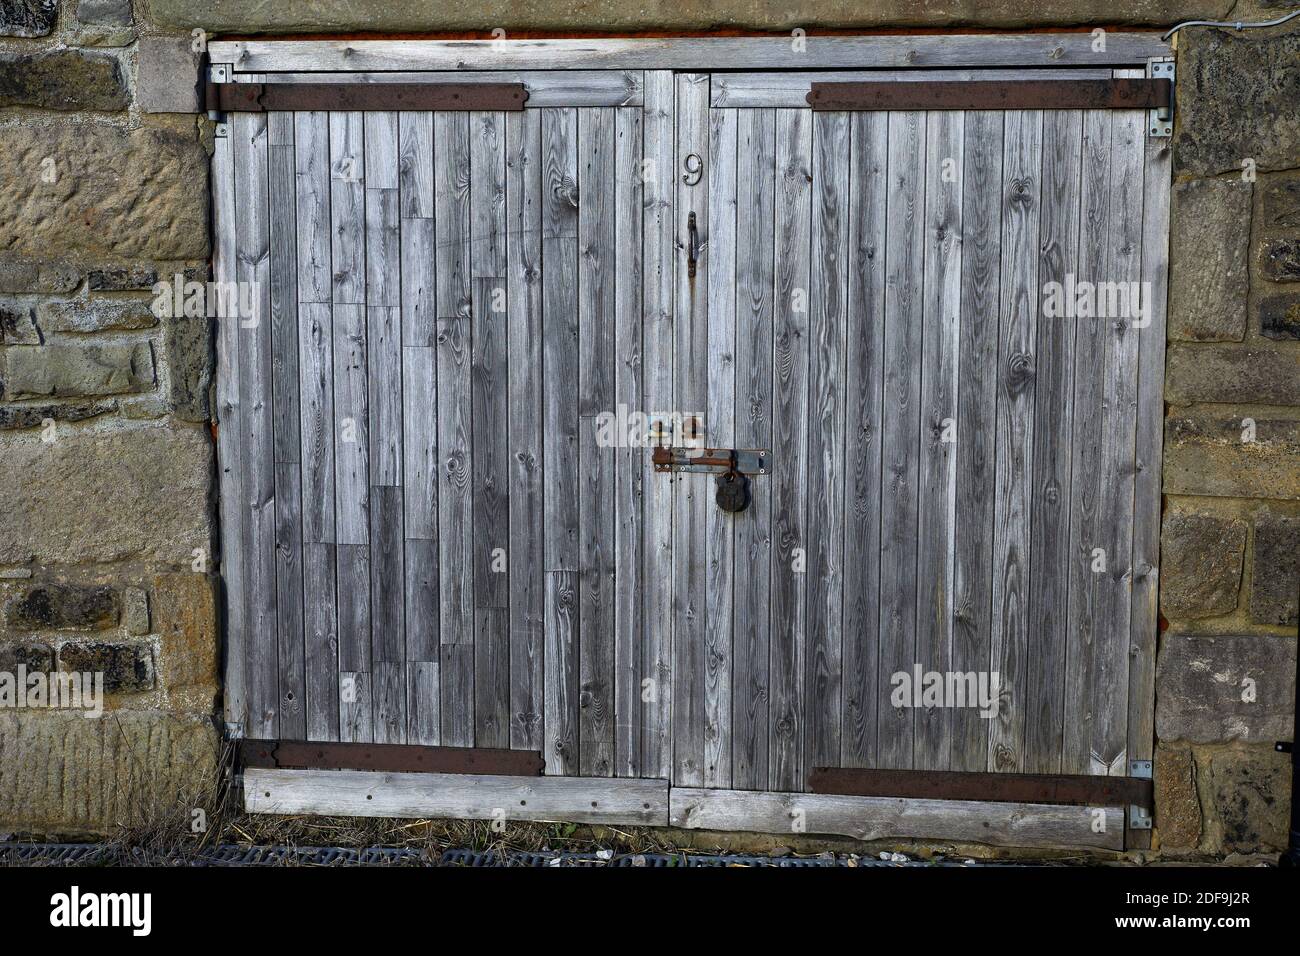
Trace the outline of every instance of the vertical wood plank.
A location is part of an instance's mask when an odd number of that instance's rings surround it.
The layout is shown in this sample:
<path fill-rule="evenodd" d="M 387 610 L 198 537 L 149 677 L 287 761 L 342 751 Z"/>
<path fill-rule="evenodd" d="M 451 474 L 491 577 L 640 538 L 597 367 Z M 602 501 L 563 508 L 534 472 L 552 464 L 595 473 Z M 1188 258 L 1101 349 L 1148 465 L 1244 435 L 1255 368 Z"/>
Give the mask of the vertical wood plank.
<path fill-rule="evenodd" d="M 406 581 L 404 566 L 403 504 L 401 487 L 375 485 L 371 490 L 372 499 L 370 539 L 373 685 L 375 709 L 373 728 L 376 742 L 400 743 L 405 741 L 407 721 L 405 706 L 406 680 L 404 669 L 407 658 L 405 613 Z"/>
<path fill-rule="evenodd" d="M 809 391 L 807 463 L 808 527 L 806 686 L 804 768 L 835 765 L 841 753 L 845 519 L 845 376 L 848 291 L 851 113 L 816 113 L 813 117 L 811 268 L 809 335 Z"/>
<path fill-rule="evenodd" d="M 329 114 L 324 112 L 298 112 L 292 114 L 294 124 L 296 199 L 296 230 L 298 249 L 298 295 L 300 303 L 328 303 L 332 301 L 331 242 L 331 155 Z"/>
<path fill-rule="evenodd" d="M 798 792 L 804 788 L 806 773 L 803 764 L 805 627 L 807 547 L 807 459 L 810 259 L 812 140 L 812 118 L 808 111 L 782 109 L 775 112 L 776 167 L 773 349 L 773 543 L 771 587 L 769 789 Z"/>
<path fill-rule="evenodd" d="M 925 180 L 925 212 L 924 323 L 921 364 L 920 474 L 918 483 L 917 658 L 923 672 L 946 673 L 952 669 L 953 567 L 956 502 L 957 415 L 962 264 L 962 169 L 965 119 L 959 112 L 935 111 L 927 113 L 927 148 Z M 944 701 L 948 706 L 925 706 L 916 713 L 914 766 L 920 769 L 947 769 L 951 762 L 953 701 Z"/>
<path fill-rule="evenodd" d="M 505 152 L 505 114 L 498 112 L 471 112 L 469 116 L 470 140 L 470 227 L 472 238 L 470 250 L 470 275 L 474 278 L 500 278 L 507 274 L 506 222 L 507 212 Z"/>
<path fill-rule="evenodd" d="M 412 111 L 398 113 L 399 131 L 398 185 L 401 199 L 400 214 L 402 219 L 432 219 L 435 214 L 435 200 L 433 133 L 433 113 Z"/>
<path fill-rule="evenodd" d="M 885 371 L 883 397 L 880 580 L 880 645 L 877 715 L 878 721 L 878 764 L 883 768 L 908 769 L 914 767 L 914 709 L 891 704 L 893 674 L 912 672 L 916 659 L 916 585 L 918 514 L 920 391 L 924 312 L 925 113 L 889 113 L 885 323 Z"/>
<path fill-rule="evenodd" d="M 601 439 L 598 416 L 614 414 L 614 384 L 616 231 L 615 214 L 616 145 L 613 108 L 591 108 L 578 110 L 578 285 L 579 533 L 580 582 L 579 607 L 579 674 L 580 682 L 579 771 L 586 776 L 612 776 L 614 757 L 614 537 L 615 449 Z"/>
<path fill-rule="evenodd" d="M 645 408 L 654 421 L 662 422 L 673 407 L 674 289 L 676 222 L 674 195 L 676 178 L 675 147 L 675 94 L 673 73 L 666 71 L 645 72 L 644 137 L 643 301 L 642 306 L 644 356 L 642 383 Z M 642 775 L 669 779 L 672 765 L 672 616 L 663 612 L 665 598 L 672 590 L 674 484 L 653 471 L 650 452 L 642 454 L 643 512 L 644 531 L 642 609 L 645 645 L 642 657 Z"/>
<path fill-rule="evenodd" d="M 245 700 L 247 639 L 244 612 L 246 562 L 240 548 L 245 536 L 245 492 L 243 487 L 239 351 L 240 332 L 238 315 L 217 316 L 216 375 L 217 462 L 220 490 L 218 503 L 222 532 L 218 564 L 224 588 L 226 624 L 226 660 L 223 690 L 224 717 L 227 724 L 243 726 L 246 722 Z M 237 224 L 235 186 L 235 136 L 216 137 L 212 167 L 213 241 L 213 278 L 228 284 L 237 281 Z"/>
<path fill-rule="evenodd" d="M 1074 383 L 1070 525 L 1070 566 L 1066 662 L 1064 738 L 1062 752 L 1062 773 L 1095 773 L 1092 752 L 1094 714 L 1091 709 L 1097 678 L 1097 649 L 1100 644 L 1100 575 L 1094 571 L 1094 548 L 1101 546 L 1099 503 L 1103 446 L 1103 382 L 1106 358 L 1105 323 L 1093 315 L 1077 317 L 1074 353 Z M 1081 194 L 1078 281 L 1096 282 L 1104 272 L 1108 235 L 1111 224 L 1111 125 L 1108 111 L 1084 111 L 1081 163 Z"/>
<path fill-rule="evenodd" d="M 411 723 L 407 741 L 413 744 L 437 746 L 441 744 L 441 716 L 438 708 L 440 697 L 440 666 L 438 661 L 410 661 L 408 667 L 410 686 L 409 694 Z"/>
<path fill-rule="evenodd" d="M 736 391 L 737 253 L 737 112 L 730 110 L 711 110 L 709 115 L 710 157 L 707 298 L 708 321 L 706 426 L 710 446 L 736 449 Z M 706 566 L 704 680 L 704 747 L 703 786 L 729 789 L 732 785 L 732 696 L 735 542 L 735 529 L 749 517 L 748 513 L 728 514 L 707 500 L 715 487 L 713 481 L 690 478 L 706 501 Z"/>
<path fill-rule="evenodd" d="M 369 539 L 369 410 L 366 311 L 365 306 L 337 303 L 333 307 L 333 384 L 335 417 L 334 444 L 337 541 L 342 544 L 366 544 Z"/>
<path fill-rule="evenodd" d="M 365 199 L 364 114 L 355 112 L 329 113 L 330 200 L 330 222 L 332 277 L 331 302 L 364 306 L 366 301 L 365 224 Z"/>
<path fill-rule="evenodd" d="M 1069 514 L 1071 487 L 1075 323 L 1072 309 L 1065 314 L 1047 314 L 1046 307 L 1039 322 L 1036 375 L 1030 558 L 1029 641 L 1024 697 L 1027 716 L 1023 768 L 1030 773 L 1059 773 L 1063 733 L 1069 575 Z M 1081 111 L 1049 111 L 1044 117 L 1039 289 L 1048 290 L 1053 282 L 1064 286 L 1077 269 L 1082 135 Z"/>
<path fill-rule="evenodd" d="M 737 447 L 773 449 L 773 334 L 776 146 L 774 113 L 770 110 L 736 111 L 736 255 L 735 432 Z M 735 528 L 734 611 L 732 674 L 732 787 L 739 789 L 767 789 L 769 776 L 769 665 L 772 556 L 772 485 L 766 476 L 751 482 L 752 504 Z"/>
<path fill-rule="evenodd" d="M 1031 578 L 1029 528 L 1033 473 L 1033 434 L 1038 312 L 1039 306 L 1038 262 L 1043 112 L 1021 111 L 1008 115 L 1004 149 L 1004 177 L 999 344 L 995 526 L 993 564 L 992 661 L 1000 679 L 1001 699 L 997 716 L 990 720 L 989 763 L 990 771 L 1022 771 L 1026 713 L 1026 662 L 1029 641 L 1028 597 Z"/>
<path fill-rule="evenodd" d="M 267 114 L 235 116 L 230 128 L 235 150 L 236 279 L 254 289 L 252 314 L 239 320 L 238 346 L 242 460 L 246 514 L 239 545 L 245 566 L 243 623 L 245 632 L 247 734 L 274 737 L 278 730 L 279 686 L 276 586 L 276 513 L 275 509 L 273 371 L 270 304 L 269 151 Z"/>
<path fill-rule="evenodd" d="M 641 691 L 643 635 L 642 492 L 642 447 L 631 444 L 615 449 L 614 502 L 614 776 L 637 777 L 642 776 Z M 615 204 L 613 333 L 615 370 L 614 398 L 618 407 L 645 412 L 642 389 L 643 171 L 642 111 L 636 107 L 615 110 Z"/>
<path fill-rule="evenodd" d="M 339 544 L 335 550 L 337 573 L 338 640 L 340 740 L 347 742 L 373 742 L 371 683 L 370 678 L 371 656 L 370 560 L 369 547 L 365 545 Z"/>
<path fill-rule="evenodd" d="M 539 750 L 543 747 L 545 587 L 542 400 L 541 114 L 534 110 L 506 116 L 506 143 L 509 389 L 508 400 L 509 433 L 508 490 L 510 534 L 510 747 Z"/>
<path fill-rule="evenodd" d="M 409 530 L 404 546 L 406 649 L 407 675 L 409 685 L 407 734 L 411 742 L 425 742 L 416 738 L 432 736 L 441 739 L 441 692 L 438 683 L 440 656 L 440 620 L 438 543 L 436 539 L 417 539 L 409 537 Z M 422 667 L 424 671 L 417 677 L 414 670 Z"/>
<path fill-rule="evenodd" d="M 965 673 L 988 672 L 991 668 L 992 565 L 994 505 L 993 483 L 996 449 L 997 366 L 1000 289 L 1003 142 L 1004 112 L 973 111 L 965 113 L 963 180 L 963 262 L 959 334 L 958 429 L 953 608 L 953 669 Z M 953 746 L 950 769 L 982 773 L 988 765 L 988 722 L 976 709 L 962 708 L 953 715 Z"/>
<path fill-rule="evenodd" d="M 367 672 L 340 671 L 340 738 L 342 742 L 362 743 L 373 742 L 373 733 L 372 722 L 373 716 L 371 675 Z"/>
<path fill-rule="evenodd" d="M 369 474 L 371 485 L 393 487 L 401 486 L 403 474 L 403 404 L 401 318 L 400 307 L 372 306 L 366 310 L 368 406 L 370 410 Z"/>
<path fill-rule="evenodd" d="M 843 634 L 841 766 L 868 767 L 875 765 L 877 749 L 878 653 L 880 618 L 880 579 L 882 404 L 884 367 L 884 328 L 888 143 L 888 113 L 864 112 L 852 115 L 848 219 L 849 241 L 845 423 L 844 627 Z"/>
<path fill-rule="evenodd" d="M 475 683 L 474 708 L 474 740 L 477 747 L 507 748 L 509 744 L 510 665 L 509 615 L 507 607 L 475 609 L 474 677 Z"/>
<path fill-rule="evenodd" d="M 709 423 L 703 421 L 707 406 L 708 341 L 707 314 L 710 162 L 708 123 L 708 74 L 678 74 L 675 78 L 677 118 L 676 131 L 679 162 L 694 153 L 702 161 L 703 175 L 698 183 L 690 187 L 675 171 L 677 248 L 674 360 L 674 410 L 687 419 L 703 423 L 699 438 L 707 443 Z M 708 485 L 687 477 L 674 484 L 672 611 L 673 627 L 673 694 L 672 723 L 674 784 L 697 787 L 703 784 L 706 611 L 706 508 L 712 505 Z M 694 278 L 687 276 L 688 218 L 693 212 L 697 225 L 700 253 Z"/>
<path fill-rule="evenodd" d="M 580 566 L 579 541 L 578 488 L 578 313 L 575 277 L 578 271 L 578 145 L 577 112 L 571 109 L 543 109 L 541 135 L 543 194 L 542 220 L 543 270 L 543 408 L 545 532 L 544 557 L 547 574 L 544 668 L 545 698 L 544 752 L 547 773 L 577 775 L 579 766 L 578 657 Z"/>
<path fill-rule="evenodd" d="M 329 543 L 306 542 L 303 546 L 303 591 L 306 673 L 306 740 L 337 741 L 339 737 L 339 658 L 338 654 L 335 546 Z"/>

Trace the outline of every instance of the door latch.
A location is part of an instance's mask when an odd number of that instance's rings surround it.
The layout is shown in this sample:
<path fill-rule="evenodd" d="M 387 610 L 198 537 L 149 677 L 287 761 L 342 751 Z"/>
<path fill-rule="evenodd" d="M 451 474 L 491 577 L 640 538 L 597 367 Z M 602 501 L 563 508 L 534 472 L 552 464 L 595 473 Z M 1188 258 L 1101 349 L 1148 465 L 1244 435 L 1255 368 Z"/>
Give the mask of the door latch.
<path fill-rule="evenodd" d="M 695 278 L 700 247 L 697 220 L 695 212 L 689 212 L 687 221 L 688 237 L 687 251 L 688 273 L 688 278 Z"/>
<path fill-rule="evenodd" d="M 652 463 L 655 471 L 661 473 L 702 473 L 715 475 L 715 501 L 722 510 L 732 513 L 744 511 L 751 503 L 750 477 L 768 474 L 771 467 L 771 454 L 769 450 L 688 448 L 659 446 L 653 449 Z"/>

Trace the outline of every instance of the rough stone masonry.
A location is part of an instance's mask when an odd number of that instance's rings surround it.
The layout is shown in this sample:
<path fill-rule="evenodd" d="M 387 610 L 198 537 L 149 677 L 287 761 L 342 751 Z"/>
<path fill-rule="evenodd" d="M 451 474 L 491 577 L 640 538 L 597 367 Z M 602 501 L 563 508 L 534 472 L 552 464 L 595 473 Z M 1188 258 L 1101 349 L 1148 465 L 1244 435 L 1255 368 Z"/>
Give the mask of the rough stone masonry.
<path fill-rule="evenodd" d="M 0 711 L 0 832 L 57 835 L 107 832 L 168 804 L 192 805 L 216 781 L 220 643 L 214 562 L 214 455 L 211 434 L 212 330 L 207 319 L 156 318 L 149 308 L 152 284 L 181 271 L 189 279 L 207 279 L 210 247 L 207 171 L 213 127 L 198 111 L 191 32 L 261 34 L 384 32 L 596 31 L 920 27 L 967 28 L 1165 26 L 1190 18 L 1266 19 L 1296 5 L 1294 0 L 1139 0 L 1118 4 L 1096 0 L 775 3 L 770 0 L 454 0 L 438 4 L 374 0 L 0 0 L 0 669 L 99 670 L 107 676 L 105 716 Z M 1172 237 L 1160 604 L 1163 620 L 1157 676 L 1156 850 L 1165 855 L 1210 856 L 1275 850 L 1284 842 L 1290 773 L 1271 743 L 1289 736 L 1300 579 L 1300 111 L 1300 31 L 1239 33 L 1198 28 L 1180 34 Z"/>

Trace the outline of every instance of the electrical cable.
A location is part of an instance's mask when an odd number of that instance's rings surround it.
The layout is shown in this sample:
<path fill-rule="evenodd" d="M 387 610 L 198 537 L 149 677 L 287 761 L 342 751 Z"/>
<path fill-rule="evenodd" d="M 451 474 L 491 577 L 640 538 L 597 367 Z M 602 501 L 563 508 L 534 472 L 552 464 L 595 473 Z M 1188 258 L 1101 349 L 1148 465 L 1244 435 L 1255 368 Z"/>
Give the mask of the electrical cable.
<path fill-rule="evenodd" d="M 1191 20 L 1178 24 L 1162 36 L 1162 40 L 1166 41 L 1181 29 L 1192 26 L 1231 27 L 1238 31 L 1245 29 L 1262 28 L 1280 25 L 1300 16 L 1300 9 L 1289 14 L 1270 21 L 1245 23 L 1241 21 L 1232 22 L 1226 21 Z"/>

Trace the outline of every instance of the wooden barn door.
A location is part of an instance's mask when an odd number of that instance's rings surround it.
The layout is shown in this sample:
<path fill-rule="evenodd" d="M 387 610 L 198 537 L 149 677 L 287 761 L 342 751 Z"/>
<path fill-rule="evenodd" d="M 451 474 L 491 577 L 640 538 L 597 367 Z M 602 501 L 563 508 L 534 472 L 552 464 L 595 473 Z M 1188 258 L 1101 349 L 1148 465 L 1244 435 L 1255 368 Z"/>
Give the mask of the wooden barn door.
<path fill-rule="evenodd" d="M 688 132 L 708 148 L 707 327 L 707 407 L 711 446 L 772 449 L 773 474 L 753 479 L 753 506 L 735 517 L 706 504 L 689 525 L 707 527 L 705 561 L 694 584 L 706 588 L 704 667 L 706 785 L 797 792 L 817 766 L 1127 776 L 1129 758 L 1151 758 L 1169 141 L 1147 138 L 1147 112 L 1133 109 L 810 111 L 808 76 L 714 76 L 707 140 Z M 977 706 L 896 706 L 894 674 L 997 673 L 997 715 L 985 718 Z M 1069 299 L 1088 285 L 1142 290 L 1141 311 L 1044 310 L 1055 283 Z"/>

